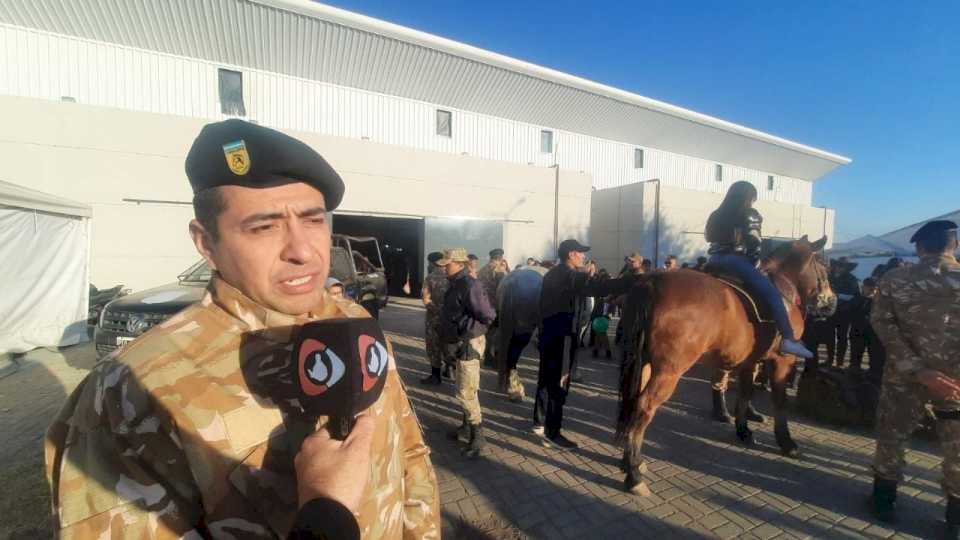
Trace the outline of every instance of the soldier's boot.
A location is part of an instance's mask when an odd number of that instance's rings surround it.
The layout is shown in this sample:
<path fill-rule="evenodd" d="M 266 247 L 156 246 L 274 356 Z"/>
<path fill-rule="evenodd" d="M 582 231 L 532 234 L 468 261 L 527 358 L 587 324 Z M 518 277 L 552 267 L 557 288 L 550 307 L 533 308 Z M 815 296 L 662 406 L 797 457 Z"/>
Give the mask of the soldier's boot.
<path fill-rule="evenodd" d="M 891 523 L 896 520 L 895 509 L 897 482 L 877 477 L 875 477 L 874 482 L 873 493 L 870 500 L 874 516 L 881 521 L 887 523 Z"/>
<path fill-rule="evenodd" d="M 442 374 L 442 378 L 449 379 L 453 379 L 453 375 L 451 367 L 451 365 L 447 363 L 445 363 L 442 369 L 443 369 Z"/>
<path fill-rule="evenodd" d="M 713 406 L 712 419 L 719 422 L 726 423 L 732 423 L 733 419 L 729 413 L 726 404 L 725 395 L 724 391 L 713 389 Z"/>
<path fill-rule="evenodd" d="M 426 385 L 439 385 L 442 383 L 441 378 L 441 369 L 431 367 L 431 374 L 424 378 L 420 379 L 420 383 Z"/>
<path fill-rule="evenodd" d="M 765 418 L 763 415 L 756 411 L 751 402 L 747 406 L 746 416 L 747 420 L 752 422 L 761 423 L 765 423 Z"/>
<path fill-rule="evenodd" d="M 948 497 L 948 501 L 946 511 L 946 528 L 944 537 L 947 539 L 954 540 L 960 538 L 960 498 L 956 497 Z"/>
<path fill-rule="evenodd" d="M 485 439 L 482 430 L 481 424 L 469 424 L 469 440 L 466 447 L 462 451 L 463 456 L 469 459 L 475 459 L 479 457 L 482 450 L 485 445 Z"/>
<path fill-rule="evenodd" d="M 458 440 L 465 443 L 469 441 L 470 435 L 470 430 L 466 415 L 464 412 L 461 425 L 454 429 L 448 430 L 446 434 L 447 439 L 456 441 Z"/>

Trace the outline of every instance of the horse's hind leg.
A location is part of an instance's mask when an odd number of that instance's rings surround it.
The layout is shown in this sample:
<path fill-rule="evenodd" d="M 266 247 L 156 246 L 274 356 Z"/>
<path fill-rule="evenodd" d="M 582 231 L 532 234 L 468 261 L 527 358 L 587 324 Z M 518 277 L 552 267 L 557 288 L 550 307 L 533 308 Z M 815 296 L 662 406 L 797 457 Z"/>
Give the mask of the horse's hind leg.
<path fill-rule="evenodd" d="M 790 457 L 799 457 L 798 446 L 793 440 L 789 431 L 787 416 L 786 395 L 786 387 L 796 359 L 791 356 L 779 356 L 772 359 L 772 401 L 774 409 L 774 416 L 775 424 L 774 428 L 776 440 L 783 454 Z"/>
<path fill-rule="evenodd" d="M 643 481 L 643 474 L 646 469 L 642 454 L 642 448 L 645 432 L 659 407 L 673 394 L 679 379 L 679 373 L 665 373 L 661 371 L 653 370 L 652 376 L 644 391 L 640 394 L 638 410 L 634 419 L 628 428 L 624 459 L 626 468 L 626 477 L 624 483 L 625 490 L 634 494 L 644 496 L 650 495 L 649 489 Z"/>

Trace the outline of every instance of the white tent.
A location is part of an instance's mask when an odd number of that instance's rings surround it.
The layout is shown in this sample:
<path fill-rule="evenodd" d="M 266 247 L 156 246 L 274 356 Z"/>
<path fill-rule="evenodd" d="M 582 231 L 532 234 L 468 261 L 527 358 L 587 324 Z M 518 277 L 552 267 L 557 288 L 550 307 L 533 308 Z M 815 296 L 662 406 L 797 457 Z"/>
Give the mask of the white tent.
<path fill-rule="evenodd" d="M 93 210 L 87 205 L 0 181 L 0 311 L 0 353 L 23 352 L 39 347 L 57 347 L 75 344 L 88 339 L 86 323 L 88 308 L 89 284 L 90 220 Z"/>

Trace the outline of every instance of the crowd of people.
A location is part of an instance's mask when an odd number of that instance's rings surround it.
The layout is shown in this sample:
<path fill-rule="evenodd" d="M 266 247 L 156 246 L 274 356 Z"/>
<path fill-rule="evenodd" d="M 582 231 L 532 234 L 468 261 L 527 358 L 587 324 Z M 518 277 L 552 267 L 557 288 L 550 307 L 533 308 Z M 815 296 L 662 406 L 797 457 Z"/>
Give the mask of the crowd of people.
<path fill-rule="evenodd" d="M 281 132 L 234 118 L 204 126 L 188 152 L 185 168 L 195 198 L 189 236 L 214 273 L 204 297 L 99 363 L 71 394 L 45 436 L 45 462 L 58 538 L 402 538 L 435 539 L 441 536 L 440 494 L 430 452 L 382 333 L 363 308 L 343 296 L 343 283 L 328 279 L 332 233 L 327 215 L 341 203 L 346 187 L 338 173 L 313 148 Z M 578 446 L 563 433 L 564 404 L 577 374 L 577 348 L 587 346 L 610 357 L 609 325 L 626 292 L 648 275 L 678 271 L 683 265 L 669 256 L 661 270 L 635 252 L 615 277 L 587 260 L 588 247 L 571 238 L 560 242 L 554 262 L 527 260 L 526 266 L 510 271 L 502 250 L 495 249 L 484 267 L 462 247 L 429 255 L 433 270 L 425 281 L 426 345 L 432 372 L 422 382 L 434 386 L 452 374 L 462 414 L 460 425 L 449 433 L 469 460 L 478 458 L 484 449 L 483 408 L 479 400 L 479 372 L 485 357 L 500 365 L 503 389 L 515 402 L 525 398 L 516 366 L 521 353 L 536 333 L 540 357 L 531 425 L 548 447 L 572 450 Z M 960 527 L 960 286 L 956 223 L 936 220 L 914 234 L 920 263 L 893 269 L 861 287 L 848 276 L 849 266 L 838 262 L 834 278 L 846 315 L 834 325 L 856 351 L 882 346 L 887 355 L 878 414 L 872 505 L 879 519 L 893 520 L 898 481 L 903 478 L 905 444 L 928 404 L 932 404 L 944 450 L 943 486 L 947 494 L 947 531 L 955 538 Z M 714 267 L 738 275 L 763 300 L 770 282 L 758 270 L 761 216 L 753 208 L 757 190 L 738 181 L 708 222 L 709 256 L 687 266 L 701 271 Z M 352 431 L 307 407 L 330 391 L 343 400 L 337 407 L 361 403 L 372 387 L 377 397 L 339 420 L 353 421 Z M 299 351 L 291 346 L 308 324 L 332 332 L 352 326 L 364 331 L 354 340 L 303 338 Z M 784 330 L 779 351 L 809 358 L 811 352 Z"/>
<path fill-rule="evenodd" d="M 667 257 L 662 268 L 654 270 L 652 263 L 637 253 L 628 254 L 616 278 L 585 256 L 590 249 L 572 238 L 560 243 L 554 265 L 528 259 L 526 267 L 518 265 L 512 275 L 527 274 L 540 289 L 527 294 L 525 303 L 506 295 L 503 285 L 511 274 L 502 249 L 491 250 L 489 263 L 478 271 L 475 260 L 461 248 L 431 254 L 428 259 L 435 269 L 423 291 L 428 313 L 426 333 L 432 371 L 423 384 L 442 384 L 442 366 L 456 365 L 456 394 L 463 410 L 461 426 L 449 433 L 449 439 L 462 441 L 464 457 L 477 458 L 482 450 L 481 407 L 478 397 L 480 360 L 499 345 L 507 348 L 502 359 L 510 375 L 501 381 L 512 400 L 523 399 L 523 390 L 516 372 L 517 359 L 535 331 L 539 332 L 537 388 L 532 411 L 532 430 L 543 436 L 545 446 L 572 450 L 578 445 L 562 433 L 563 408 L 572 381 L 577 380 L 576 348 L 587 347 L 608 358 L 613 357 L 608 335 L 610 322 L 631 286 L 648 273 L 684 270 L 733 273 L 759 302 L 766 302 L 780 331 L 779 354 L 807 359 L 806 374 L 817 372 L 820 342 L 827 345 L 827 364 L 843 367 L 849 349 L 849 371 L 861 372 L 864 353 L 869 352 L 869 377 L 884 382 L 877 413 L 877 448 L 874 464 L 874 491 L 870 498 L 876 518 L 893 521 L 897 483 L 903 476 L 905 445 L 927 403 L 932 403 L 945 449 L 944 486 L 947 491 L 947 535 L 954 539 L 960 530 L 960 422 L 960 370 L 955 360 L 960 344 L 960 268 L 953 254 L 957 251 L 956 224 L 944 221 L 929 222 L 913 236 L 921 263 L 911 266 L 893 258 L 861 283 L 852 273 L 857 264 L 842 257 L 831 262 L 828 280 L 837 300 L 836 312 L 823 320 L 807 319 L 802 342 L 786 319 L 780 293 L 760 271 L 761 217 L 752 207 L 756 199 L 756 189 L 744 182 L 734 184 L 721 207 L 708 220 L 707 237 L 711 244 L 710 256 L 682 265 L 675 256 Z M 714 416 L 730 421 L 723 398 L 729 373 L 718 369 L 714 379 Z M 514 325 L 512 312 L 527 306 L 524 325 Z M 763 417 L 748 405 L 747 421 L 763 421 Z M 617 343 L 623 343 L 622 328 L 615 332 Z M 901 414 L 898 403 L 909 407 Z M 888 353 L 894 356 L 886 370 Z"/>

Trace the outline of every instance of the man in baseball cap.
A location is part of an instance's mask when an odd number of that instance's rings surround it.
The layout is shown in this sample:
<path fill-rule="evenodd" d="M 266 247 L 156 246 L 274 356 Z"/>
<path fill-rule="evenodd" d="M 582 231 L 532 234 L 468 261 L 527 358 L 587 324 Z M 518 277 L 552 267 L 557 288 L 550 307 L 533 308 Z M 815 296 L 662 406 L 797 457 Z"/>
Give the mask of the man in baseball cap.
<path fill-rule="evenodd" d="M 497 315 L 481 283 L 471 275 L 469 265 L 470 259 L 466 250 L 462 248 L 445 249 L 442 259 L 435 264 L 445 267 L 450 286 L 444 296 L 440 319 L 440 336 L 449 360 L 456 363 L 456 395 L 462 409 L 462 424 L 448 433 L 448 438 L 465 443 L 462 453 L 466 458 L 477 459 L 486 441 L 481 428 L 482 414 L 478 396 L 480 380 L 480 364 L 486 348 L 486 333 Z"/>
<path fill-rule="evenodd" d="M 573 239 L 567 239 L 560 243 L 557 252 L 560 261 L 544 275 L 540 300 L 541 312 L 540 361 L 534 409 L 534 431 L 545 436 L 544 445 L 567 449 L 577 448 L 577 444 L 564 436 L 561 432 L 564 402 L 569 391 L 570 379 L 576 366 L 575 347 L 577 333 L 576 322 L 584 319 L 586 314 L 577 313 L 586 307 L 576 299 L 585 296 L 605 296 L 626 292 L 638 277 L 632 274 L 615 279 L 604 279 L 584 270 L 586 255 L 590 248 Z"/>

